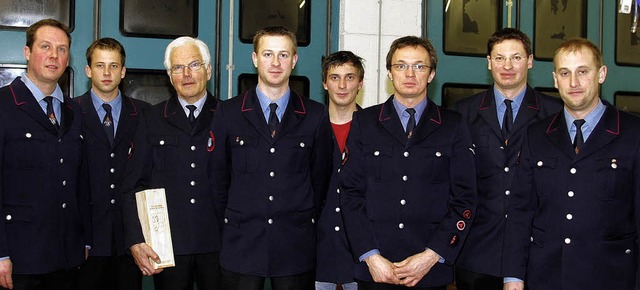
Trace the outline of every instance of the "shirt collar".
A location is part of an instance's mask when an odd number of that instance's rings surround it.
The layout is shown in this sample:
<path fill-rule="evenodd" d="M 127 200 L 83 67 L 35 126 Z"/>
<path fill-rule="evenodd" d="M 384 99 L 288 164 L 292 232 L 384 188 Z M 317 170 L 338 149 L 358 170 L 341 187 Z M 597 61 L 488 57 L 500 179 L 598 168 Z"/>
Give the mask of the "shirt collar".
<path fill-rule="evenodd" d="M 93 105 L 96 110 L 97 111 L 101 109 L 103 104 L 109 104 L 112 108 L 114 110 L 118 110 L 121 106 L 122 102 L 122 98 L 121 93 L 118 89 L 118 95 L 114 99 L 109 102 L 105 102 L 97 96 L 93 90 L 91 88 L 90 93 Z"/>
<path fill-rule="evenodd" d="M 408 121 L 409 115 L 409 113 L 405 111 L 408 108 L 403 105 L 394 97 L 392 101 L 395 109 L 398 115 L 401 119 L 406 118 Z M 412 107 L 416 110 L 415 117 L 416 124 L 418 123 L 423 113 L 426 109 L 428 103 L 426 97 L 424 100 Z"/>
<path fill-rule="evenodd" d="M 44 95 L 40 89 L 28 78 L 26 72 L 22 72 L 21 79 L 26 86 L 33 95 L 35 98 L 37 102 L 39 102 L 43 100 L 46 95 Z M 64 97 L 61 89 L 58 83 L 57 85 L 56 83 L 56 87 L 53 92 L 50 96 L 54 97 L 60 101 L 60 103 L 64 103 Z"/>
<path fill-rule="evenodd" d="M 258 86 L 256 86 L 256 94 L 260 104 L 262 110 L 266 117 L 270 113 L 269 104 L 276 103 L 278 106 L 276 110 L 276 114 L 281 121 L 285 110 L 290 98 L 291 92 L 289 87 L 287 90 L 281 97 L 274 101 L 272 101 L 260 90 Z"/>

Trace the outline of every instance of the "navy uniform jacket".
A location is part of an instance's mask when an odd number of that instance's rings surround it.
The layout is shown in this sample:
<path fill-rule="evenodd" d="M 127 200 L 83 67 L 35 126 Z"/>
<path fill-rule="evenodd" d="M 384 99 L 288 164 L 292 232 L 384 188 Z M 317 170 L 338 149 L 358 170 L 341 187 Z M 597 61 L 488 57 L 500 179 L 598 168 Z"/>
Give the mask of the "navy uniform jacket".
<path fill-rule="evenodd" d="M 125 174 L 125 169 L 128 153 L 138 122 L 141 110 L 150 106 L 148 103 L 122 95 L 122 106 L 117 130 L 114 141 L 113 148 L 108 139 L 102 121 L 99 117 L 93 104 L 90 91 L 74 99 L 80 106 L 84 123 L 83 135 L 85 139 L 83 154 L 83 169 L 80 181 L 81 195 L 90 208 L 90 219 L 85 222 L 85 228 L 91 229 L 89 237 L 91 247 L 90 256 L 112 256 L 113 254 L 122 255 L 126 253 L 127 249 L 124 242 L 124 234 L 122 218 L 122 203 L 120 191 Z"/>
<path fill-rule="evenodd" d="M 220 227 L 215 210 L 208 176 L 207 161 L 210 154 L 211 134 L 209 129 L 218 101 L 213 95 L 207 93 L 207 98 L 193 128 L 176 96 L 144 110 L 140 119 L 128 162 L 124 188 L 126 196 L 124 203 L 125 240 L 127 248 L 144 241 L 135 203 L 135 192 L 146 189 L 161 188 L 165 189 L 174 255 L 185 255 L 216 252 L 220 250 Z"/>
<path fill-rule="evenodd" d="M 0 257 L 10 256 L 14 274 L 40 274 L 78 267 L 84 259 L 85 242 L 78 200 L 78 175 L 80 171 L 82 143 L 82 120 L 79 107 L 67 96 L 61 105 L 60 128 L 56 130 L 32 94 L 18 77 L 11 84 L 0 89 L 0 196 L 1 200 L 0 217 Z"/>
<path fill-rule="evenodd" d="M 316 281 L 328 282 L 339 284 L 349 283 L 354 281 L 354 273 L 356 264 L 354 263 L 345 232 L 341 211 L 339 204 L 340 195 L 339 191 L 341 167 L 342 167 L 343 155 L 340 151 L 335 135 L 332 135 L 333 143 L 333 169 L 325 202 L 322 209 L 318 223 L 317 236 L 317 250 Z"/>
<path fill-rule="evenodd" d="M 504 232 L 508 202 L 522 142 L 527 126 L 561 110 L 562 106 L 562 100 L 538 93 L 527 85 L 525 95 L 513 125 L 506 146 L 497 117 L 497 112 L 493 86 L 488 90 L 459 101 L 456 105 L 456 110 L 462 114 L 469 127 L 475 152 L 478 195 L 477 214 L 471 231 L 455 265 L 474 272 L 501 277 L 501 260 L 504 241 Z"/>
<path fill-rule="evenodd" d="M 218 199 L 227 201 L 224 215 L 223 246 L 220 257 L 222 267 L 226 270 L 244 274 L 267 277 L 288 276 L 314 270 L 316 250 L 315 244 L 316 236 L 315 219 L 319 212 L 321 202 L 326 194 L 331 168 L 332 134 L 327 111 L 324 106 L 292 92 L 275 138 L 272 138 L 255 90 L 255 89 L 221 103 L 214 119 L 215 148 L 213 152 L 212 179 L 217 187 Z"/>
<path fill-rule="evenodd" d="M 640 152 L 640 118 L 621 112 L 607 103 L 607 109 L 582 148 L 579 154 L 575 154 L 562 111 L 530 126 L 524 143 L 517 177 L 519 186 L 514 186 L 507 227 L 507 235 L 504 267 L 505 275 L 524 279 L 530 290 L 547 289 L 585 290 L 618 289 L 640 289 L 638 234 L 640 230 Z"/>
<path fill-rule="evenodd" d="M 358 111 L 354 115 L 347 143 L 349 156 L 342 170 L 341 210 L 343 214 L 347 233 L 355 259 L 373 249 L 379 249 L 381 255 L 395 263 L 430 248 L 445 259 L 446 263 L 437 263 L 416 286 L 421 287 L 430 287 L 446 285 L 454 281 L 452 264 L 456 259 L 469 230 L 475 212 L 476 200 L 476 187 L 474 159 L 467 125 L 457 113 L 440 108 L 430 100 L 409 141 L 392 102 L 393 95 L 385 103 Z M 360 262 L 356 270 L 356 280 L 373 281 L 365 262 Z"/>

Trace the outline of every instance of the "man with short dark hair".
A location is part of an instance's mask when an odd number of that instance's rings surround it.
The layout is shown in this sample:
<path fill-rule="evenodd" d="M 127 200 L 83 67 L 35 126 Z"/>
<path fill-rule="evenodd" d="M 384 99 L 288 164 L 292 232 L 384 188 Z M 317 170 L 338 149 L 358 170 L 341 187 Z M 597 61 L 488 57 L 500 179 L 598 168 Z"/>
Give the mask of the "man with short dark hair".
<path fill-rule="evenodd" d="M 83 95 L 75 99 L 82 109 L 84 124 L 83 134 L 85 138 L 83 154 L 83 168 L 80 181 L 81 195 L 86 205 L 90 207 L 90 219 L 85 222 L 86 228 L 90 229 L 89 235 L 90 245 L 89 256 L 80 269 L 78 289 L 101 289 L 134 290 L 142 288 L 142 275 L 129 254 L 124 241 L 124 227 L 122 219 L 122 199 L 119 190 L 125 175 L 125 165 L 128 159 L 128 150 L 132 141 L 141 111 L 145 108 L 150 107 L 148 103 L 125 96 L 118 88 L 126 72 L 125 62 L 126 54 L 123 46 L 114 38 L 102 38 L 93 42 L 86 50 L 87 64 L 84 71 L 91 80 L 91 89 Z"/>
<path fill-rule="evenodd" d="M 347 143 L 348 155 L 341 173 L 340 206 L 353 255 L 359 262 L 355 275 L 359 289 L 407 289 L 411 287 L 433 290 L 444 290 L 453 280 L 453 265 L 469 231 L 475 212 L 476 193 L 475 168 L 470 136 L 466 124 L 459 114 L 441 108 L 427 98 L 427 87 L 436 75 L 437 57 L 435 49 L 429 40 L 413 36 L 407 36 L 394 40 L 387 55 L 386 68 L 395 92 L 385 103 L 357 111 L 354 115 Z"/>
<path fill-rule="evenodd" d="M 512 28 L 505 28 L 495 32 L 489 39 L 487 45 L 487 64 L 495 83 L 488 90 L 459 101 L 456 105 L 456 110 L 462 114 L 470 129 L 475 153 L 478 188 L 478 199 L 477 214 L 471 231 L 456 263 L 456 286 L 458 290 L 499 290 L 503 288 L 502 265 L 502 255 L 508 203 L 515 174 L 522 141 L 528 125 L 544 118 L 560 110 L 562 105 L 559 99 L 536 92 L 527 83 L 528 70 L 533 67 L 533 57 L 529 37 L 519 30 Z"/>
<path fill-rule="evenodd" d="M 27 40 L 23 52 L 27 62 L 27 71 L 7 86 L 0 88 L 0 200 L 0 258 L 0 288 L 5 289 L 75 289 L 77 269 L 84 259 L 85 247 L 89 242 L 83 239 L 84 233 L 80 211 L 83 204 L 78 201 L 78 186 L 83 138 L 81 109 L 68 96 L 64 96 L 58 83 L 69 63 L 71 38 L 66 25 L 53 19 L 43 19 L 27 28 Z"/>

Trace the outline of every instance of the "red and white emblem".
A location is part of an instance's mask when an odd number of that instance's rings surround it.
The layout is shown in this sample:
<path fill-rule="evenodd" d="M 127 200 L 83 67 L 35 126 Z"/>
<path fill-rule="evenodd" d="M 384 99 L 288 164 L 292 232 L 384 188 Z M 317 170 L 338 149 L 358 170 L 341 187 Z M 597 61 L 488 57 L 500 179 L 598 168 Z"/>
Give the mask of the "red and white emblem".
<path fill-rule="evenodd" d="M 463 230 L 465 229 L 466 225 L 467 224 L 463 221 L 462 220 L 458 221 L 456 225 L 458 230 L 462 231 Z"/>

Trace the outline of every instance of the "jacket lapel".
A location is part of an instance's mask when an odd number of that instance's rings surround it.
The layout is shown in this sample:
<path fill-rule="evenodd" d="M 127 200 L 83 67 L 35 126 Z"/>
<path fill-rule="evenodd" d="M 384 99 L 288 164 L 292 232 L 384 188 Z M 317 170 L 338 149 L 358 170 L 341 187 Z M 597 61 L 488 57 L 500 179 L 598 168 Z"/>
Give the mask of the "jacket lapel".
<path fill-rule="evenodd" d="M 130 136 L 132 131 L 136 129 L 139 115 L 140 114 L 139 110 L 131 98 L 127 97 L 122 94 L 122 107 L 120 115 L 118 122 L 118 127 L 115 136 L 113 147 L 115 147 L 121 142 L 127 138 L 124 137 Z M 105 132 L 105 142 L 109 143 Z M 100 121 L 100 125 L 102 128 L 102 124 Z"/>
<path fill-rule="evenodd" d="M 571 159 L 575 159 L 575 152 L 569 136 L 564 115 L 561 111 L 554 116 L 551 122 L 547 128 L 546 134 L 550 140 L 557 148 Z"/>
<path fill-rule="evenodd" d="M 256 94 L 255 88 L 244 93 L 242 105 L 241 109 L 241 113 L 255 129 L 258 132 L 267 140 L 271 142 L 274 141 L 270 134 L 264 115 Z"/>
<path fill-rule="evenodd" d="M 35 99 L 33 95 L 22 81 L 18 77 L 11 83 L 10 88 L 15 105 L 25 112 L 29 116 L 48 131 L 58 137 L 58 132 Z M 62 114 L 64 115 L 64 108 L 67 107 L 62 103 L 61 110 Z M 60 115 L 63 124 L 69 121 L 63 120 L 64 116 L 61 116 Z"/>
<path fill-rule="evenodd" d="M 178 96 L 174 96 L 168 100 L 165 104 L 164 112 L 164 116 L 170 124 L 176 127 L 185 132 L 191 133 L 193 129 L 187 117 L 178 100 Z"/>
<path fill-rule="evenodd" d="M 218 101 L 213 95 L 207 92 L 206 100 L 196 120 L 195 128 L 194 132 L 200 132 L 210 127 L 213 117 Z"/>
<path fill-rule="evenodd" d="M 605 112 L 588 138 L 585 142 L 576 158 L 578 160 L 585 158 L 604 147 L 620 135 L 620 114 L 619 110 L 606 103 L 607 107 Z"/>
<path fill-rule="evenodd" d="M 495 100 L 493 87 L 490 87 L 485 93 L 482 99 L 478 108 L 478 113 L 489 126 L 496 136 L 501 140 L 503 140 L 503 138 L 498 118 L 497 117 L 497 105 L 495 104 Z"/>
<path fill-rule="evenodd" d="M 425 111 L 422 115 L 414 131 L 415 131 L 412 137 L 409 141 L 409 146 L 418 143 L 429 136 L 441 126 L 442 122 L 440 107 L 433 102 L 427 98 L 427 106 Z"/>
<path fill-rule="evenodd" d="M 89 91 L 77 99 L 77 103 L 78 103 L 82 111 L 85 121 L 84 125 L 86 130 L 90 131 L 93 135 L 98 136 L 101 142 L 110 145 L 105 131 L 102 122 L 99 117 L 94 107 L 91 98 Z"/>
<path fill-rule="evenodd" d="M 306 116 L 307 112 L 302 97 L 295 92 L 291 91 L 290 98 L 283 116 L 282 120 L 280 124 L 280 129 L 281 133 L 276 135 L 276 141 L 281 136 L 285 135 L 291 130 Z"/>
<path fill-rule="evenodd" d="M 393 104 L 393 96 L 380 106 L 379 119 L 380 125 L 402 145 L 407 145 L 407 136 L 402 124 Z"/>
<path fill-rule="evenodd" d="M 539 113 L 540 107 L 538 95 L 531 87 L 527 86 L 524 98 L 520 107 L 517 114 L 513 127 L 511 135 L 519 130 L 526 128 L 532 118 L 533 118 Z"/>

